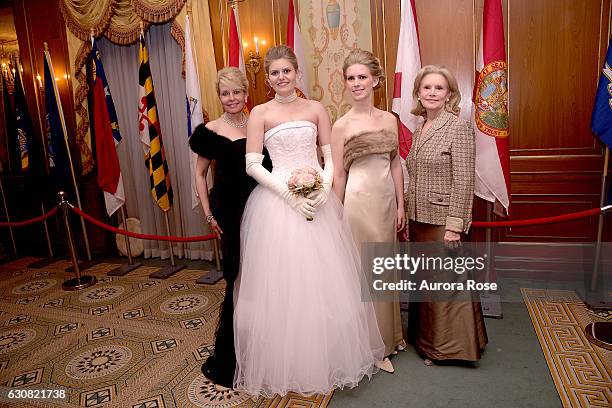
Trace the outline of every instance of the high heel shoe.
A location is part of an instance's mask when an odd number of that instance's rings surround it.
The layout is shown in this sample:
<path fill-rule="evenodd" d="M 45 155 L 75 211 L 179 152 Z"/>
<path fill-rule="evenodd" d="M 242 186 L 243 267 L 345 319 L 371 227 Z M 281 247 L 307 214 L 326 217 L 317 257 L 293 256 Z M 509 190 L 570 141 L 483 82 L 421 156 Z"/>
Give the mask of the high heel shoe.
<path fill-rule="evenodd" d="M 381 370 L 392 374 L 394 373 L 394 368 L 389 358 L 385 357 L 383 361 L 379 361 L 375 363 L 376 367 L 377 367 Z"/>

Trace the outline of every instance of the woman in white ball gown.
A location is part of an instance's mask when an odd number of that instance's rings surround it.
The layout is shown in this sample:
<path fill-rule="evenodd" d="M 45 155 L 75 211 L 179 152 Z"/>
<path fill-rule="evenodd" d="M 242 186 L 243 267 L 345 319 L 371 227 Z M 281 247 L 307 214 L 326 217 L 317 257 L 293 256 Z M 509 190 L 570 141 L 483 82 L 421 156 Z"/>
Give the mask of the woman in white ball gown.
<path fill-rule="evenodd" d="M 369 377 L 378 370 L 377 365 L 383 358 L 384 346 L 368 294 L 363 295 L 361 287 L 363 279 L 359 257 L 348 227 L 342 223 L 342 205 L 331 189 L 333 173 L 330 144 L 331 125 L 327 112 L 320 102 L 299 98 L 296 93 L 297 60 L 292 50 L 285 46 L 276 46 L 267 51 L 264 61 L 268 84 L 276 93 L 275 99 L 253 108 L 247 128 L 246 172 L 259 182 L 248 200 L 241 225 L 241 266 L 235 300 L 235 344 L 237 364 L 234 387 L 254 395 L 274 396 L 295 392 L 303 395 L 326 394 L 335 388 L 354 387 L 365 376 Z M 287 183 L 292 170 L 311 166 L 321 174 L 323 187 L 304 198 L 290 192 Z M 262 166 L 262 149 L 265 144 L 274 165 L 271 173 Z M 324 170 L 319 164 L 316 151 L 317 137 L 325 158 Z"/>

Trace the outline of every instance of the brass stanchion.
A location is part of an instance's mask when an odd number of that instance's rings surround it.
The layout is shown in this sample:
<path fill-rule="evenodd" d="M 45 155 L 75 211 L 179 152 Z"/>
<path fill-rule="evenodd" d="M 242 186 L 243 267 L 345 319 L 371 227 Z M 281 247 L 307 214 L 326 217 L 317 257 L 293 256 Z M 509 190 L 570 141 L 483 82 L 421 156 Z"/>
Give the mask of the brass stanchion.
<path fill-rule="evenodd" d="M 148 276 L 151 278 L 165 279 L 184 268 L 184 265 L 176 265 L 172 246 L 172 242 L 168 241 L 169 247 L 171 266 L 167 266 L 162 268 Z M 164 217 L 166 226 L 166 230 L 169 236 L 170 234 L 170 227 L 169 220 L 168 211 L 164 211 Z"/>
<path fill-rule="evenodd" d="M 143 265 L 139 263 L 134 263 L 131 252 L 130 239 L 127 235 L 124 235 L 128 259 L 128 264 L 124 264 L 108 272 L 106 276 L 123 276 L 135 269 Z M 126 230 L 128 229 L 127 222 L 127 218 L 125 212 L 125 207 L 123 204 L 120 209 L 120 213 L 122 222 Z"/>
<path fill-rule="evenodd" d="M 81 275 L 76 252 L 74 244 L 69 219 L 69 204 L 66 198 L 66 193 L 61 190 L 58 194 L 60 201 L 59 205 L 60 205 L 63 215 L 66 232 L 66 235 L 73 268 L 76 274 L 76 277 L 63 282 L 62 287 L 64 290 L 71 291 L 83 289 L 93 285 L 97 282 L 96 277 L 91 275 Z"/>

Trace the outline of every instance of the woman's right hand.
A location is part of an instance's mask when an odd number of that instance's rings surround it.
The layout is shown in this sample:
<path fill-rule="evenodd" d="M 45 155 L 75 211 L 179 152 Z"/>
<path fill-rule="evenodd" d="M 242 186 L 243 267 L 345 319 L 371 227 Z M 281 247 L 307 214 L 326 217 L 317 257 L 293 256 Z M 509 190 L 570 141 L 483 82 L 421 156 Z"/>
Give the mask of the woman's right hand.
<path fill-rule="evenodd" d="M 316 209 L 315 205 L 314 200 L 303 196 L 295 195 L 291 193 L 287 200 L 290 206 L 294 208 L 297 212 L 304 216 L 308 221 L 313 220 L 315 213 Z"/>
<path fill-rule="evenodd" d="M 215 233 L 220 238 L 223 233 L 222 229 L 221 229 L 216 220 L 213 216 L 208 223 L 211 230 L 211 232 Z"/>

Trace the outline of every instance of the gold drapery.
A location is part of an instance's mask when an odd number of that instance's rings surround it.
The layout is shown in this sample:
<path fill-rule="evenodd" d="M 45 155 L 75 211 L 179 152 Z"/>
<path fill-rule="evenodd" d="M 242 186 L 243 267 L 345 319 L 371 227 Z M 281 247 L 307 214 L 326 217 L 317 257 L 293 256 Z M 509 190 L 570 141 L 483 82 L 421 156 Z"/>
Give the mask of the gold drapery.
<path fill-rule="evenodd" d="M 68 27 L 75 36 L 83 41 L 88 41 L 92 29 L 96 38 L 104 35 L 111 41 L 120 45 L 127 45 L 137 41 L 141 22 L 147 27 L 153 23 L 164 23 L 175 18 L 185 4 L 187 0 L 99 0 L 95 2 L 88 0 L 60 0 L 60 9 Z"/>
<path fill-rule="evenodd" d="M 97 38 L 104 36 L 114 43 L 121 45 L 130 45 L 138 40 L 142 24 L 145 31 L 153 23 L 163 23 L 174 19 L 183 8 L 187 0 L 99 0 L 94 2 L 90 0 L 60 0 L 60 9 L 66 23 L 70 63 L 73 69 L 72 76 L 77 124 L 76 135 L 76 143 L 78 147 L 84 175 L 90 173 L 94 167 L 89 126 L 89 116 L 87 104 L 88 83 L 86 79 L 85 66 L 91 50 L 90 34 Z M 184 51 L 184 17 L 182 26 L 173 21 L 172 34 Z"/>

